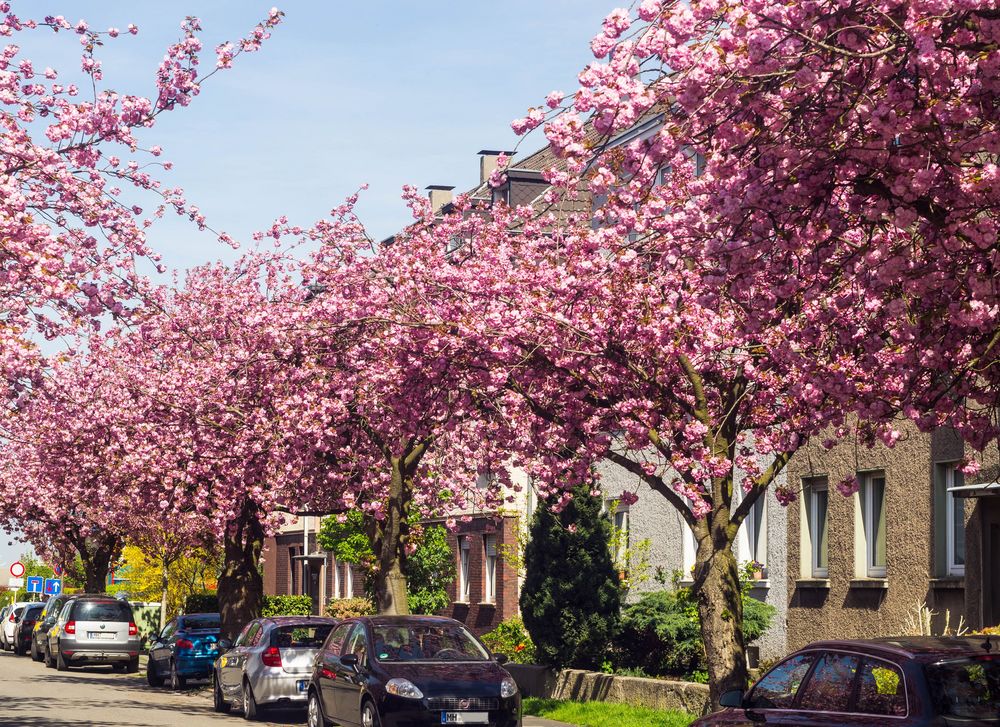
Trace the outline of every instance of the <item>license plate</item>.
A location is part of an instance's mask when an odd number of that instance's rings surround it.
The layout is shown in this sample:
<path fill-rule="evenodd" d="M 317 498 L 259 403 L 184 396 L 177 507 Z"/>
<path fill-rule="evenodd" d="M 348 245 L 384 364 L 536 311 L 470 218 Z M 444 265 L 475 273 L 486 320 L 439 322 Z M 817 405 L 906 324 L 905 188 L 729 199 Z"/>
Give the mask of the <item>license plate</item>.
<path fill-rule="evenodd" d="M 441 724 L 488 724 L 488 712 L 446 712 L 441 713 Z"/>
<path fill-rule="evenodd" d="M 299 692 L 306 692 L 308 684 L 308 680 L 297 680 L 296 685 L 297 683 L 297 688 Z"/>
<path fill-rule="evenodd" d="M 93 639 L 113 639 L 115 636 L 115 634 L 107 632 L 88 632 L 88 638 Z"/>

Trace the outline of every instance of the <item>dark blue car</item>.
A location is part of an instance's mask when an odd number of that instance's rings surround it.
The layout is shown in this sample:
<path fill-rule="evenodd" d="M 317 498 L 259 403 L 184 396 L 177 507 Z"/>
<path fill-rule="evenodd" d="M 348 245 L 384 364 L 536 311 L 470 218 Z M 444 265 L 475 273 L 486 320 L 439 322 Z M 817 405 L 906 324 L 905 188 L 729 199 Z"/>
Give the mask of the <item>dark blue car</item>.
<path fill-rule="evenodd" d="M 221 624 L 218 612 L 180 615 L 169 622 L 159 634 L 151 637 L 147 670 L 147 680 L 150 685 L 157 687 L 168 681 L 170 688 L 176 690 L 182 688 L 189 678 L 208 678 L 212 676 L 213 664 L 218 655 L 218 643 Z"/>

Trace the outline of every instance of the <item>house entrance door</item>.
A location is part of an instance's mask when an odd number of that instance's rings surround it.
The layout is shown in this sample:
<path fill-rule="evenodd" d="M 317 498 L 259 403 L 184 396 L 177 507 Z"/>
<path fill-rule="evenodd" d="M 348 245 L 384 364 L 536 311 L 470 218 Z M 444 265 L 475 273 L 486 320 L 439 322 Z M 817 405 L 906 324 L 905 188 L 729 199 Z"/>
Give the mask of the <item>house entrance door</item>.
<path fill-rule="evenodd" d="M 983 564 L 984 580 L 983 589 L 984 593 L 983 606 L 984 626 L 990 626 L 1000 624 L 1000 523 L 993 521 L 988 523 L 986 536 L 988 545 Z"/>

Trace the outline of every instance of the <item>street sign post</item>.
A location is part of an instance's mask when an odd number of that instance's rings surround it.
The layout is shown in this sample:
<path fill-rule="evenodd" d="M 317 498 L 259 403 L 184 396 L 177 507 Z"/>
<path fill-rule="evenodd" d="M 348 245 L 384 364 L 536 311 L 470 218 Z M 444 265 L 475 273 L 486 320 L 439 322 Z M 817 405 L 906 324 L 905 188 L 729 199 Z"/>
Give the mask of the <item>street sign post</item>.
<path fill-rule="evenodd" d="M 27 583 L 26 592 L 40 594 L 43 592 L 44 578 L 41 576 L 29 576 L 26 580 Z"/>
<path fill-rule="evenodd" d="M 45 579 L 44 586 L 44 593 L 47 595 L 59 595 L 61 592 L 62 583 L 61 579 L 51 578 L 53 579 Z"/>
<path fill-rule="evenodd" d="M 25 567 L 20 561 L 12 563 L 9 569 L 10 575 L 14 578 L 20 578 L 24 575 L 25 571 Z"/>

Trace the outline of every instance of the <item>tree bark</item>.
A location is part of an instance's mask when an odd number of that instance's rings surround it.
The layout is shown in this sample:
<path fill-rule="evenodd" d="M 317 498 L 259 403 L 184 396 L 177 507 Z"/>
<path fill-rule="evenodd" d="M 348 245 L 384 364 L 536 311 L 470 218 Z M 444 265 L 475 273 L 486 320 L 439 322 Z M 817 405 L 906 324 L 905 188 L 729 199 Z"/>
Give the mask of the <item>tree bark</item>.
<path fill-rule="evenodd" d="M 693 592 L 697 601 L 709 675 L 710 699 L 713 710 L 718 709 L 720 697 L 724 692 L 735 689 L 743 691 L 747 686 L 746 652 L 742 629 L 743 612 L 738 563 L 733 548 L 733 540 L 728 534 L 728 513 L 712 513 L 708 518 L 719 518 L 727 522 L 699 522 L 695 530 L 698 543 Z"/>
<path fill-rule="evenodd" d="M 161 632 L 166 625 L 167 603 L 169 588 L 169 575 L 167 559 L 164 557 L 161 564 L 161 602 L 159 628 Z"/>
<path fill-rule="evenodd" d="M 378 613 L 384 615 L 406 615 L 410 613 L 409 609 L 405 571 L 405 535 L 408 528 L 406 513 L 409 495 L 406 457 L 390 457 L 392 476 L 385 515 L 382 520 L 375 523 L 375 551 L 378 561 L 374 582 Z"/>
<path fill-rule="evenodd" d="M 246 501 L 239 517 L 228 526 L 223 542 L 224 562 L 217 590 L 221 620 L 221 635 L 233 641 L 246 624 L 259 616 L 263 595 L 263 581 L 259 566 L 264 540 L 264 531 L 256 504 Z"/>
<path fill-rule="evenodd" d="M 97 540 L 88 539 L 78 548 L 84 573 L 84 593 L 105 593 L 107 586 L 107 579 L 112 564 L 120 552 L 122 544 L 121 538 L 116 537 L 110 537 Z"/>

